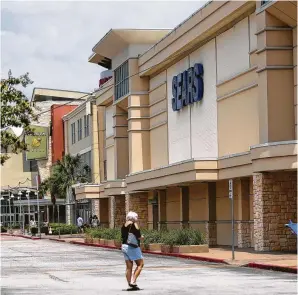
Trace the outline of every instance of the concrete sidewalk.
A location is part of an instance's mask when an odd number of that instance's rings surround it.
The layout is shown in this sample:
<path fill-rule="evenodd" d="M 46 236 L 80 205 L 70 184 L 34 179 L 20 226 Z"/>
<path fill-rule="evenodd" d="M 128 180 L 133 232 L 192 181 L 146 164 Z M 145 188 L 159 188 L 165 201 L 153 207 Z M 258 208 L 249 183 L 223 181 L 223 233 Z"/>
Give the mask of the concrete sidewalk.
<path fill-rule="evenodd" d="M 232 253 L 230 248 L 210 248 L 208 253 L 171 254 L 164 254 L 159 252 L 143 251 L 145 253 L 159 255 L 164 255 L 197 260 L 203 260 L 211 262 L 215 262 L 238 266 L 242 266 L 281 271 L 296 273 L 297 271 L 297 254 L 293 254 L 278 252 L 256 252 L 252 249 L 235 249 L 235 261 L 232 260 Z M 59 238 L 58 236 L 46 236 L 51 240 L 70 243 L 75 244 L 85 245 L 97 247 L 108 248 L 114 248 L 112 247 L 105 246 L 94 244 L 89 244 L 85 243 L 83 237 L 76 237 L 70 236 L 64 237 Z"/>

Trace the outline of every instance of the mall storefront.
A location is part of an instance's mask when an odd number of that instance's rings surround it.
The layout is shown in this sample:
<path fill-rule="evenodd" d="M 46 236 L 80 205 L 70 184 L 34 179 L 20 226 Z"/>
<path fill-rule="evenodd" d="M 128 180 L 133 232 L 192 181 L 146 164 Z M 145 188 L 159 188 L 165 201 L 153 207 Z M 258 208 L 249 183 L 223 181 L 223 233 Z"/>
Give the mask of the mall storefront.
<path fill-rule="evenodd" d="M 109 222 L 111 227 L 118 226 L 130 209 L 138 212 L 142 226 L 152 228 L 168 228 L 195 227 L 205 233 L 209 245 L 231 245 L 231 205 L 228 180 L 233 178 L 235 226 L 235 243 L 240 248 L 254 247 L 257 251 L 278 250 L 288 251 L 296 249 L 296 239 L 284 225 L 290 220 L 297 221 L 297 124 L 296 107 L 297 103 L 296 58 L 296 3 L 289 1 L 270 1 L 261 5 L 261 1 L 212 1 L 136 58 L 119 52 L 108 54 L 105 49 L 121 41 L 114 37 L 122 32 L 112 31 L 93 48 L 94 54 L 89 61 L 99 63 L 102 56 L 116 64 L 114 71 L 115 86 L 110 82 L 96 94 L 98 112 L 100 167 L 102 176 L 105 172 L 112 186 L 103 186 L 104 195 L 109 197 L 104 209 L 109 211 Z M 131 32 L 125 34 L 127 43 L 141 41 L 128 37 Z M 120 69 L 123 81 L 117 76 Z M 142 37 L 150 36 L 148 31 Z"/>

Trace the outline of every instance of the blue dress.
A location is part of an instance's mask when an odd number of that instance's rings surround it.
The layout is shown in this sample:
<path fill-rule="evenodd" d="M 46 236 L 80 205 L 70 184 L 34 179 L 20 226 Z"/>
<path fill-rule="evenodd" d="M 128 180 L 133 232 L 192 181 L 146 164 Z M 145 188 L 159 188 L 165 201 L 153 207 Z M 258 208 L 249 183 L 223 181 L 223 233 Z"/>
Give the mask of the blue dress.
<path fill-rule="evenodd" d="M 140 259 L 144 259 L 140 248 L 140 239 L 141 235 L 140 230 L 136 228 L 134 222 L 126 227 L 123 225 L 121 229 L 122 243 L 122 251 L 124 255 L 124 260 L 135 261 Z M 134 234 L 138 241 L 138 246 L 134 246 L 130 245 L 127 244 L 128 234 L 130 233 Z"/>

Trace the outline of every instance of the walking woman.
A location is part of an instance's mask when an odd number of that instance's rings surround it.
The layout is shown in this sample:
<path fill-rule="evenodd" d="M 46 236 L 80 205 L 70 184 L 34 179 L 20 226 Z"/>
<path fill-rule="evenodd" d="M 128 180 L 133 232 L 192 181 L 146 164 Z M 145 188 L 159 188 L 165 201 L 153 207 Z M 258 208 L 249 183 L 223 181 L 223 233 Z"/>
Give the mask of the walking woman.
<path fill-rule="evenodd" d="M 126 223 L 122 226 L 121 230 L 122 240 L 122 252 L 123 252 L 126 264 L 126 277 L 129 287 L 136 289 L 138 288 L 136 281 L 140 274 L 144 265 L 143 256 L 140 247 L 140 241 L 144 238 L 141 235 L 140 229 L 137 223 L 138 215 L 134 212 L 129 212 L 126 217 Z M 135 262 L 137 266 L 133 274 L 133 262 Z"/>

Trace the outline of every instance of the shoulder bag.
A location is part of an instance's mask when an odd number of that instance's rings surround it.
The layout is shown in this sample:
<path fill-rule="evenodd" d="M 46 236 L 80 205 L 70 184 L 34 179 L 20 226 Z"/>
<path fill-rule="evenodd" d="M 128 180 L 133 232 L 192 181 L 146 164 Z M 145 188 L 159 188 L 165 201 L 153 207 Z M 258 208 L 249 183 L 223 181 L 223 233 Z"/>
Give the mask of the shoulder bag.
<path fill-rule="evenodd" d="M 131 223 L 128 234 L 127 243 L 128 245 L 133 247 L 135 248 L 139 247 L 137 238 L 136 237 L 133 233 L 130 232 L 132 225 Z"/>

